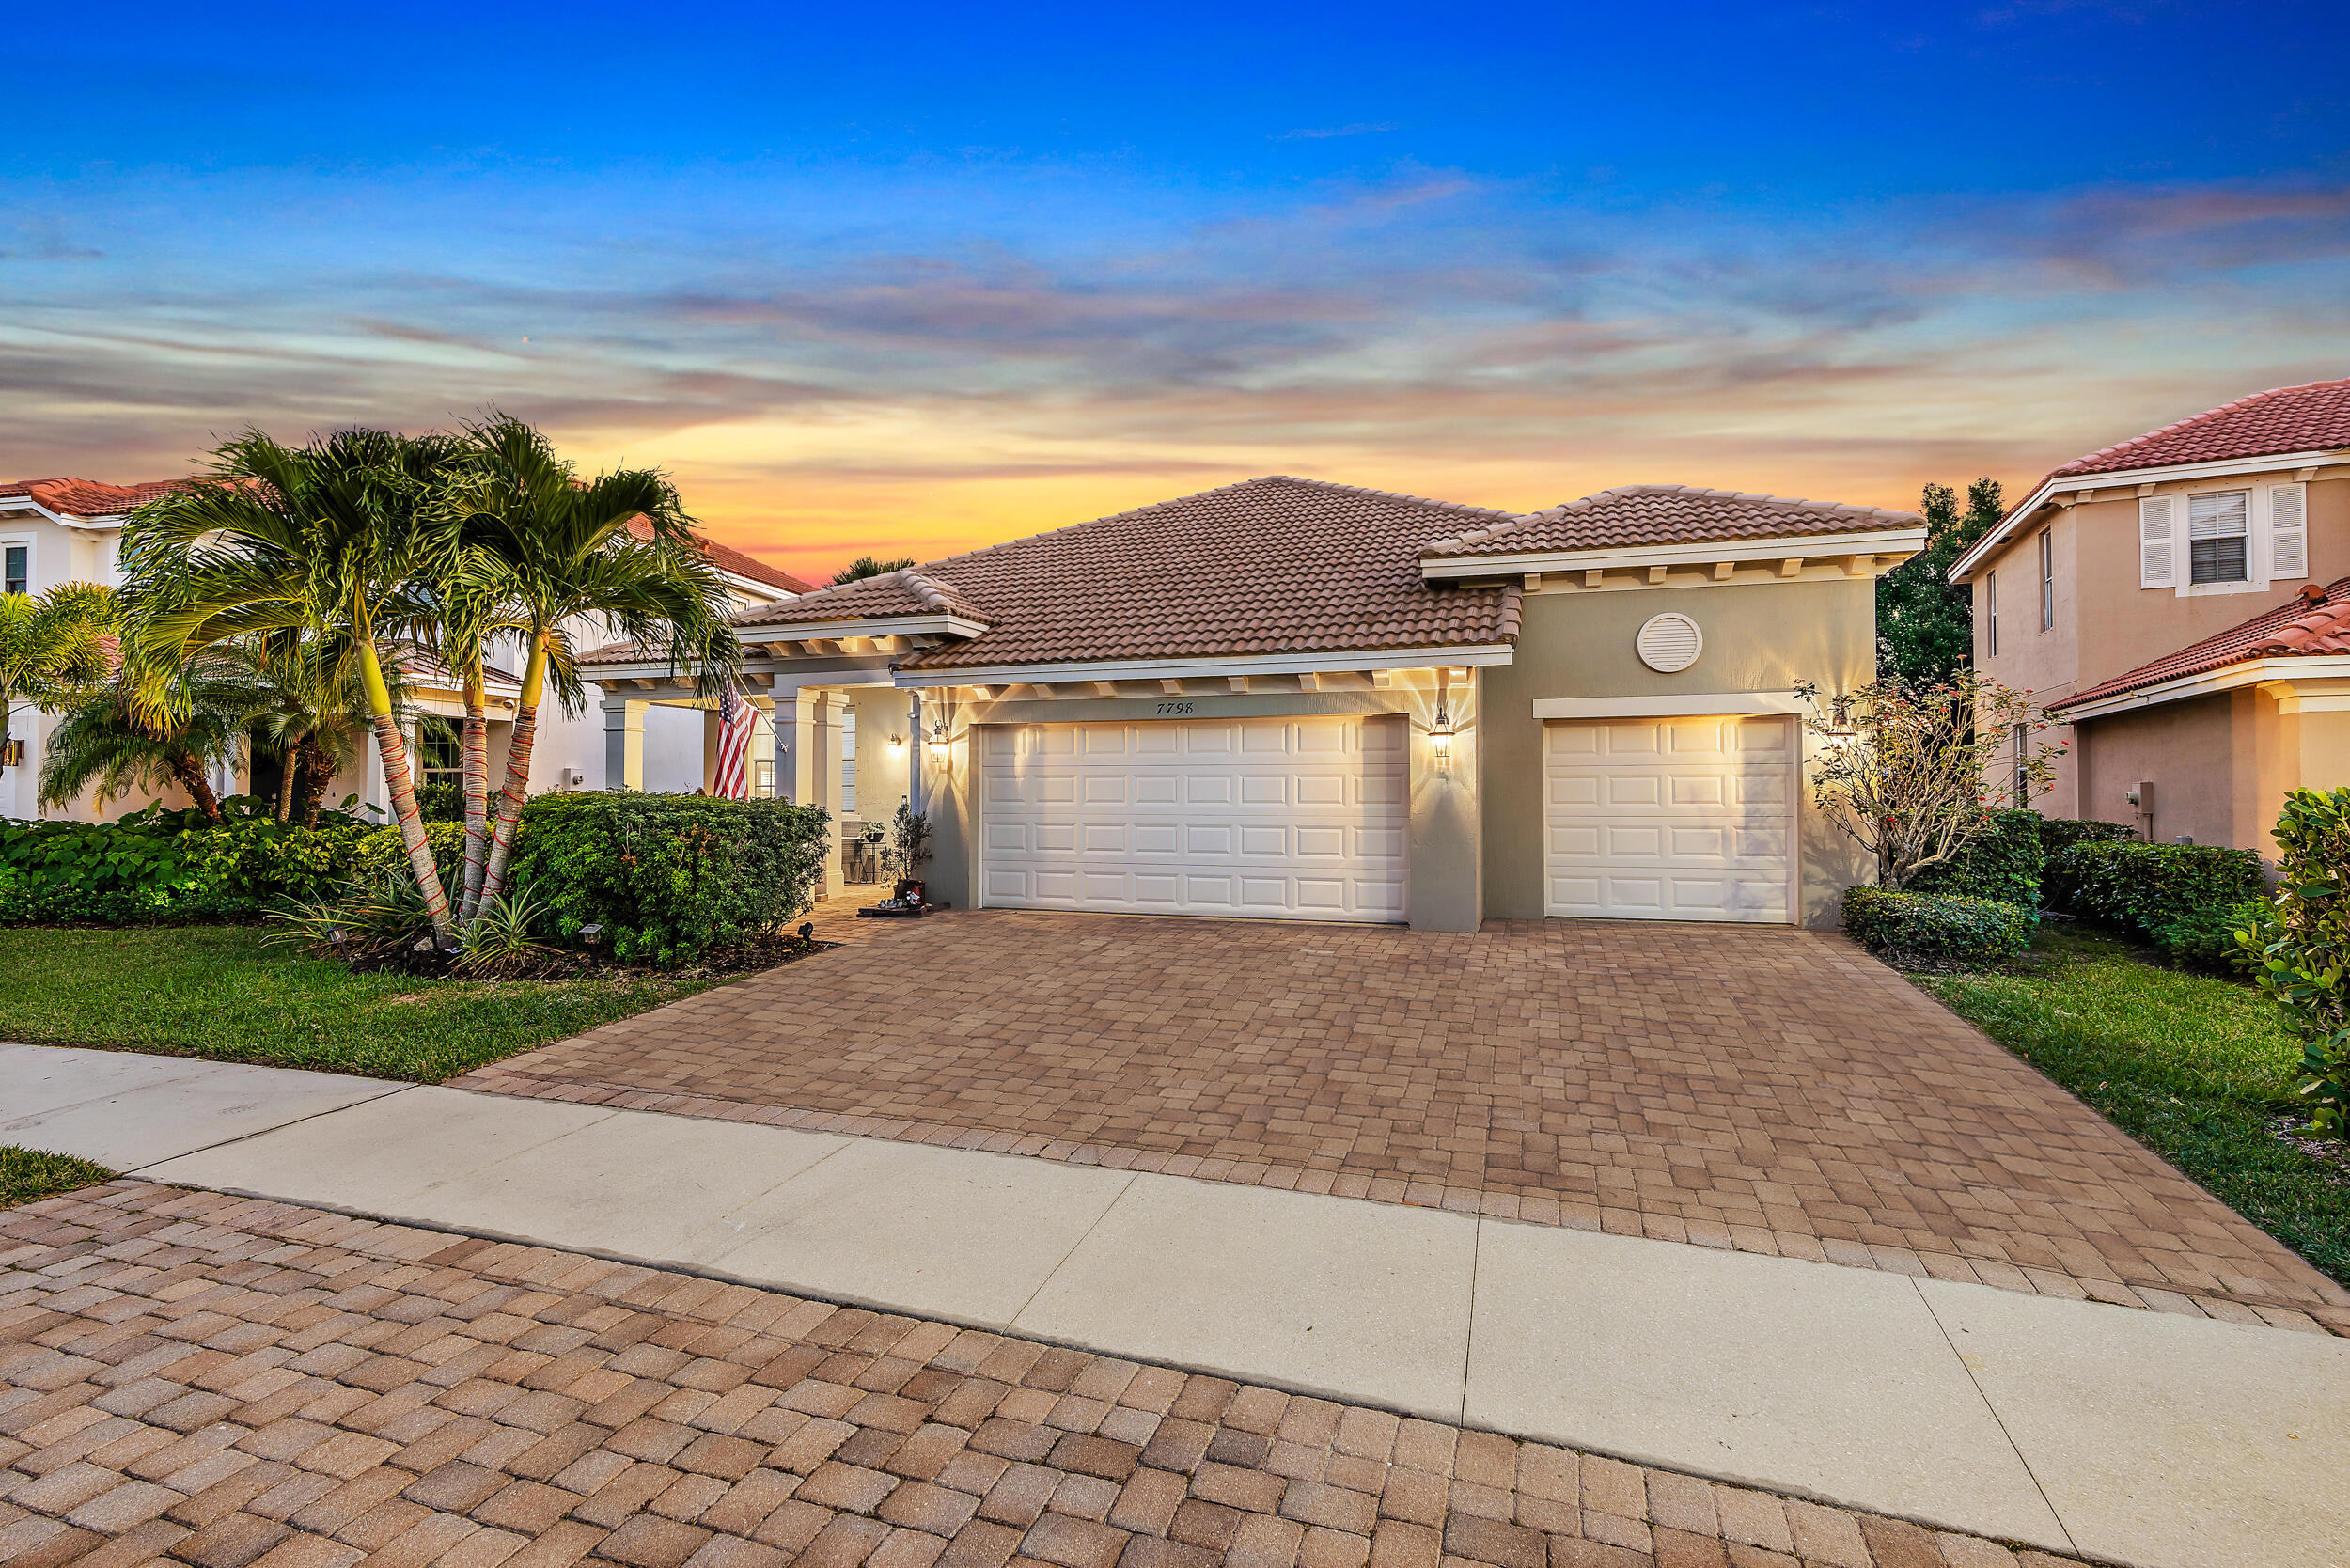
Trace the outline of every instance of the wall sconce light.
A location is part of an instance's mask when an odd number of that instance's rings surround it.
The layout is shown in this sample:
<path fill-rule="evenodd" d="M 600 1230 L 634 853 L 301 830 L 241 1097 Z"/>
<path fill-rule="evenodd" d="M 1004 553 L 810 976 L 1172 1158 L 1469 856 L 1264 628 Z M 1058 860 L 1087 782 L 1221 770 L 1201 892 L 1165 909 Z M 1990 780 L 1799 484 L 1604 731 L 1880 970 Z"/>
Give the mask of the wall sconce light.
<path fill-rule="evenodd" d="M 934 724 L 929 738 L 929 750 L 932 761 L 943 764 L 948 759 L 948 734 L 943 719 Z"/>
<path fill-rule="evenodd" d="M 1451 758 L 1454 726 L 1448 708 L 1440 702 L 1428 731 L 1434 758 L 1440 771 L 1449 771 Z"/>
<path fill-rule="evenodd" d="M 902 753 L 905 744 L 905 740 L 902 734 L 894 732 L 888 738 L 888 744 L 893 753 Z"/>

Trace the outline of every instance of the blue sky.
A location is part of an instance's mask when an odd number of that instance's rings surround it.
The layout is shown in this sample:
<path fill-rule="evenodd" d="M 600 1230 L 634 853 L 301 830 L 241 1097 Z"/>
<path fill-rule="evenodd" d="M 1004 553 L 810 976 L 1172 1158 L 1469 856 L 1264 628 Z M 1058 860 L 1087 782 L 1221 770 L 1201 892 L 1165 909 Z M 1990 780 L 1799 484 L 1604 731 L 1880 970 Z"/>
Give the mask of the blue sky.
<path fill-rule="evenodd" d="M 51 9 L 13 23 L 17 58 L 39 62 L 0 151 L 0 477 L 155 478 L 246 423 L 288 433 L 357 421 L 421 428 L 495 404 L 543 422 L 588 464 L 664 463 L 716 534 L 804 571 L 872 548 L 930 556 L 1263 472 L 1298 472 L 1490 505 L 1541 507 L 1616 482 L 1687 482 L 1906 505 L 1925 479 L 2028 481 L 2051 463 L 2249 390 L 2350 372 L 2350 99 L 2339 83 L 2350 16 L 2343 7 L 2057 3 L 1963 7 L 1139 8 L 410 8 L 323 17 L 316 8 Z"/>

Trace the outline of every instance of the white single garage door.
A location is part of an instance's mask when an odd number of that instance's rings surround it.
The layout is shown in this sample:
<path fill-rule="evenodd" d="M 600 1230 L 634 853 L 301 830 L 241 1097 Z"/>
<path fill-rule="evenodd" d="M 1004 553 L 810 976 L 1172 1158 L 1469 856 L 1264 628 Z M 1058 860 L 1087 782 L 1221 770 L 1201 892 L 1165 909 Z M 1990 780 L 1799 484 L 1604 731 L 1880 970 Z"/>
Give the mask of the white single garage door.
<path fill-rule="evenodd" d="M 1796 730 L 1793 719 L 1772 716 L 1551 721 L 1544 728 L 1546 913 L 1552 916 L 1772 922 L 1793 919 Z"/>
<path fill-rule="evenodd" d="M 980 727 L 981 901 L 989 907 L 1367 921 L 1402 920 L 1405 913 L 1407 797 L 1405 729 L 1402 718 L 1330 716 Z"/>

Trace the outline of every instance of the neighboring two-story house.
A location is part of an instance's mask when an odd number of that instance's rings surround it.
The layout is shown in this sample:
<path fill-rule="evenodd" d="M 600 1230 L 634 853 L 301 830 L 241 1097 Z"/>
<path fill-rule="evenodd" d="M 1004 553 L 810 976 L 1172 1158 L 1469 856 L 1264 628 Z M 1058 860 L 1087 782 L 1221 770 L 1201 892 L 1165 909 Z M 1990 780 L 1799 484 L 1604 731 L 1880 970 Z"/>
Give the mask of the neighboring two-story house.
<path fill-rule="evenodd" d="M 124 485 L 62 478 L 0 483 L 0 591 L 39 593 L 58 584 L 78 581 L 118 587 L 120 537 L 128 511 L 180 481 L 167 480 Z M 592 691 L 581 713 L 566 715 L 552 698 L 544 706 L 533 756 L 531 789 L 602 788 L 605 747 L 603 718 Z M 148 803 L 147 798 L 102 800 L 86 797 L 61 808 L 42 808 L 38 800 L 38 775 L 46 742 L 58 718 L 20 704 L 10 714 L 9 734 L 20 745 L 0 775 L 0 818 L 64 817 L 102 821 Z M 676 707 L 655 714 L 648 788 L 691 790 L 701 785 L 716 725 L 709 713 Z M 811 585 L 725 545 L 705 541 L 704 548 L 724 573 L 735 611 L 747 613 L 811 591 Z M 519 648 L 494 652 L 487 687 L 493 767 L 502 767 L 519 682 L 496 666 L 521 666 Z M 418 655 L 407 670 L 415 712 L 453 720 L 463 715 L 462 695 L 447 672 Z M 382 810 L 389 805 L 372 737 L 360 737 L 357 756 L 328 786 L 330 802 L 352 795 Z M 219 769 L 211 781 L 217 793 L 273 792 L 277 785 L 274 762 L 247 759 L 235 767 Z M 419 775 L 457 778 L 456 746 L 435 733 L 411 734 Z M 609 641 L 610 627 L 584 624 L 572 628 L 579 647 Z M 163 797 L 169 806 L 188 805 L 175 790 Z"/>
<path fill-rule="evenodd" d="M 2055 791 L 2033 803 L 2050 814 L 2131 823 L 2151 838 L 2268 850 L 2268 830 L 2287 791 L 2350 785 L 2350 379 L 2264 391 L 2092 453 L 2055 469 L 1953 566 L 1952 580 L 1971 585 L 1977 668 L 2040 698 L 2070 747 L 2057 761 Z"/>

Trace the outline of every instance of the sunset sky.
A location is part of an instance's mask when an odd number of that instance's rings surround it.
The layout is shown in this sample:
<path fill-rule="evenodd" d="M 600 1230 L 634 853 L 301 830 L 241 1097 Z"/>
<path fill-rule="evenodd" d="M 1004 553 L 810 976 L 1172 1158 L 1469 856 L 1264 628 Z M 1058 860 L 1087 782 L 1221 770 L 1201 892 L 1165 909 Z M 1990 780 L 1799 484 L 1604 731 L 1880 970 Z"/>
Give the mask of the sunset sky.
<path fill-rule="evenodd" d="M 233 430 L 443 425 L 494 405 L 541 423 L 585 465 L 662 464 L 714 535 L 807 574 L 869 551 L 930 557 L 1261 473 L 1287 472 L 1524 510 L 1623 482 L 1681 482 L 1912 507 L 1923 480 L 2029 482 L 2052 463 L 2238 395 L 2350 369 L 2350 7 L 1991 0 L 1982 5 L 887 7 L 39 7 L 9 22 L 20 88 L 0 153 L 0 478 L 171 476 Z"/>

